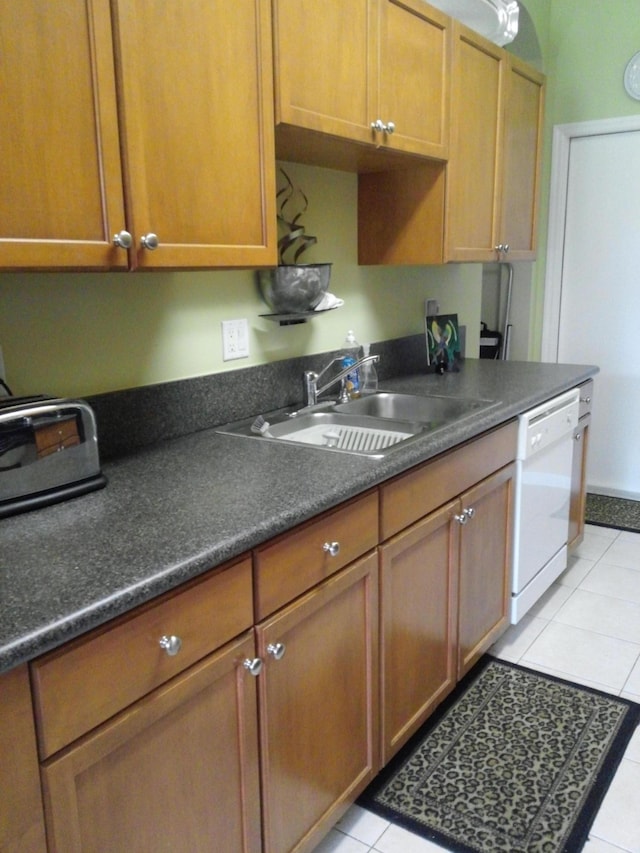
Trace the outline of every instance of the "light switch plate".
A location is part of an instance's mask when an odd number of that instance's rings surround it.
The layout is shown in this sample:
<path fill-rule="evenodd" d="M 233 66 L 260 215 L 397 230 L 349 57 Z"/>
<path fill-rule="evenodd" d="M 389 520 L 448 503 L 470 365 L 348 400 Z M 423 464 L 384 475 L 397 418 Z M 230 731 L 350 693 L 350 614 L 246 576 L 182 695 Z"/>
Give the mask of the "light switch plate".
<path fill-rule="evenodd" d="M 237 319 L 233 320 L 222 321 L 223 360 L 227 361 L 241 358 L 245 358 L 249 356 L 249 349 L 248 326 L 246 319 Z"/>

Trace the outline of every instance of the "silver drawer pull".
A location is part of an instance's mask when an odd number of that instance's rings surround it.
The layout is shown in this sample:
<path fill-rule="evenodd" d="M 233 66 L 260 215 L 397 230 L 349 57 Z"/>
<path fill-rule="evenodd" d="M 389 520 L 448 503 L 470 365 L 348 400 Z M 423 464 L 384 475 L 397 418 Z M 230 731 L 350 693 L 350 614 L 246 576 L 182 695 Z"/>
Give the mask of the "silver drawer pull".
<path fill-rule="evenodd" d="M 471 507 L 463 509 L 463 514 L 469 519 L 470 519 L 474 518 L 475 514 L 475 508 Z"/>
<path fill-rule="evenodd" d="M 331 556 L 334 557 L 338 555 L 340 551 L 340 546 L 339 542 L 335 541 L 330 543 L 326 541 L 323 545 L 323 551 L 327 553 Z"/>
<path fill-rule="evenodd" d="M 267 647 L 267 653 L 272 656 L 276 660 L 281 660 L 284 655 L 286 651 L 286 647 L 284 643 L 277 642 L 275 643 L 270 643 Z"/>
<path fill-rule="evenodd" d="M 579 401 L 584 403 L 589 404 L 591 403 L 591 397 L 589 396 L 585 397 L 581 397 L 580 396 Z"/>
<path fill-rule="evenodd" d="M 254 677 L 258 676 L 262 670 L 263 662 L 259 657 L 252 659 L 244 659 L 243 664 L 244 668 Z"/>
<path fill-rule="evenodd" d="M 180 650 L 182 645 L 182 641 L 180 637 L 173 635 L 170 636 L 164 635 L 159 640 L 160 647 L 170 656 L 176 656 Z"/>
<path fill-rule="evenodd" d="M 454 515 L 454 520 L 458 522 L 461 525 L 466 525 L 469 519 L 469 516 L 465 513 L 463 512 L 462 514 L 458 515 Z"/>

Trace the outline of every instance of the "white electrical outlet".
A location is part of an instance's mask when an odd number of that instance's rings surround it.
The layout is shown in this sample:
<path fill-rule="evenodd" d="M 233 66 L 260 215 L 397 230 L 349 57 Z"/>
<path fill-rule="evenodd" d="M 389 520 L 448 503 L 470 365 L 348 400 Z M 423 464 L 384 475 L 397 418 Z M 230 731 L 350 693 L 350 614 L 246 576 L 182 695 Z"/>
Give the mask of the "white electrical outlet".
<path fill-rule="evenodd" d="M 233 320 L 222 321 L 223 360 L 227 361 L 241 358 L 245 358 L 249 356 L 249 345 L 248 326 L 246 318 Z"/>

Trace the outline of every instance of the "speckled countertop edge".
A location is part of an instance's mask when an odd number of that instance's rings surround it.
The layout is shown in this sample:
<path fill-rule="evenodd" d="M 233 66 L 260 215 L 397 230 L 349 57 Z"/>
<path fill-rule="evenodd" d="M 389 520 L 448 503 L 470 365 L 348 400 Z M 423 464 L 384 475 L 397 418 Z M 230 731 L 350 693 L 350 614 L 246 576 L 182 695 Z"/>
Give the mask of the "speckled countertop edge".
<path fill-rule="evenodd" d="M 467 360 L 458 374 L 409 376 L 383 382 L 385 389 L 408 393 L 479 397 L 500 402 L 479 416 L 472 416 L 397 449 L 381 460 L 218 434 L 213 428 L 173 439 L 105 464 L 108 486 L 101 491 L 0 521 L 0 673 L 33 658 L 218 565 L 247 552 L 260 543 L 364 491 L 405 470 L 509 420 L 537 404 L 592 377 L 598 369 L 590 366 Z"/>

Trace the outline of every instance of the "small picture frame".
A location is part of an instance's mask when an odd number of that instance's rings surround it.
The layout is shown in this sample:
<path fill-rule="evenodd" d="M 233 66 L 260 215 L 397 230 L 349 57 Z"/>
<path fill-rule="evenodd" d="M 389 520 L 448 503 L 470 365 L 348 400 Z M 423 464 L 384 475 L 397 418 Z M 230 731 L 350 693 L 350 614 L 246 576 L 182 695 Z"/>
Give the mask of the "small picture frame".
<path fill-rule="evenodd" d="M 461 341 L 457 314 L 448 314 L 444 315 L 426 315 L 425 320 L 425 329 L 429 371 L 439 373 L 458 371 L 461 358 Z"/>

